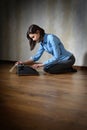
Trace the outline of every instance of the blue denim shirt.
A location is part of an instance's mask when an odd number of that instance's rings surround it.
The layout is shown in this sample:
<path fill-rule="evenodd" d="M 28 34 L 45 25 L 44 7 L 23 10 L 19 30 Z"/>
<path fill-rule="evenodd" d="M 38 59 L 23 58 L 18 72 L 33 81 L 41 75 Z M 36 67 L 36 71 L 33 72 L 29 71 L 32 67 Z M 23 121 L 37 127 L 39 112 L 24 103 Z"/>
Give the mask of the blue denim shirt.
<path fill-rule="evenodd" d="M 72 54 L 73 53 L 71 53 L 64 48 L 64 46 L 58 37 L 52 34 L 45 34 L 44 37 L 43 42 L 40 42 L 40 46 L 39 49 L 35 55 L 30 58 L 34 61 L 40 60 L 39 59 L 42 55 L 44 51 L 45 51 L 51 54 L 52 56 L 52 58 L 49 58 L 47 61 L 43 62 L 43 64 L 48 66 L 49 65 L 57 63 L 63 61 L 68 60 Z"/>

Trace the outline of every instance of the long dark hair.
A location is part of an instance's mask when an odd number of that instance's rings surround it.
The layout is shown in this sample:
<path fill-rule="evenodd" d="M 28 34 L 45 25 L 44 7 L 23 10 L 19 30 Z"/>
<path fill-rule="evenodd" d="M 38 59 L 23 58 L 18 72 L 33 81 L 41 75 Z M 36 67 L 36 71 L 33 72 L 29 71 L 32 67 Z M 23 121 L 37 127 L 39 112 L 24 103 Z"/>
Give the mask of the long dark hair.
<path fill-rule="evenodd" d="M 33 50 L 35 48 L 36 42 L 37 41 L 33 41 L 32 38 L 29 37 L 29 34 L 35 34 L 37 31 L 38 29 L 40 33 L 40 37 L 39 41 L 41 41 L 43 38 L 45 33 L 44 29 L 38 26 L 39 25 L 32 24 L 28 29 L 27 34 L 27 38 L 29 41 L 30 46 L 30 50 Z"/>

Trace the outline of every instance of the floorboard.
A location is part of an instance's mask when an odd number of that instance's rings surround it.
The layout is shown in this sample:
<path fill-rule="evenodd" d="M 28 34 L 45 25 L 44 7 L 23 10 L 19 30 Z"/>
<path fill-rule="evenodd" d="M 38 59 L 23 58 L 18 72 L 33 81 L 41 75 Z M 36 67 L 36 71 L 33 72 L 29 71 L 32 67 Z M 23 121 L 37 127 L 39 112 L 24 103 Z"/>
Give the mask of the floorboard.
<path fill-rule="evenodd" d="M 5 64 L 0 64 L 0 130 L 87 130 L 87 70 L 79 70 L 75 73 L 59 74 L 60 75 L 47 74 L 42 71 L 43 70 L 38 70 L 40 74 L 41 75 L 35 76 L 19 76 L 16 74 L 16 70 L 15 70 L 11 73 L 9 73 L 9 69 L 12 67 L 12 64 L 7 64 L 3 63 Z"/>

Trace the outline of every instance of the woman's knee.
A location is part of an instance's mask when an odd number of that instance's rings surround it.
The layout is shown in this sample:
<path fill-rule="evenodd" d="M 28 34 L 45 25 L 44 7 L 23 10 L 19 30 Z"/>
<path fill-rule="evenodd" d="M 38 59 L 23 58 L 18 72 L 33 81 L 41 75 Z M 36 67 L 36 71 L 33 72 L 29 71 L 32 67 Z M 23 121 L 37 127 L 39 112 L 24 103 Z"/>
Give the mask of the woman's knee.
<path fill-rule="evenodd" d="M 46 67 L 45 67 L 42 69 L 46 72 L 48 72 L 48 68 Z"/>

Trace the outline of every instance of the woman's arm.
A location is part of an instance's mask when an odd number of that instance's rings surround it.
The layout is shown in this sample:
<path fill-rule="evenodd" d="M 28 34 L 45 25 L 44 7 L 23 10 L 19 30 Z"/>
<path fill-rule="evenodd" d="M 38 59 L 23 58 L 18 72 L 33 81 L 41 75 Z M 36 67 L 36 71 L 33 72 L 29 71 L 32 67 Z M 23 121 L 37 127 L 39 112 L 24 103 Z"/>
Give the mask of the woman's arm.
<path fill-rule="evenodd" d="M 39 62 L 34 62 L 34 61 L 30 59 L 31 60 L 23 61 L 25 62 L 19 61 L 14 64 L 16 65 L 21 64 L 28 65 L 35 69 L 42 67 L 43 67 L 43 64 Z"/>
<path fill-rule="evenodd" d="M 20 64 L 29 65 L 33 65 L 34 63 L 34 61 L 30 59 L 31 60 L 23 61 L 25 62 L 19 61 L 18 61 L 14 64 L 16 65 Z"/>
<path fill-rule="evenodd" d="M 27 65 L 33 65 L 34 63 L 34 61 L 30 59 L 31 60 L 29 60 L 22 62 L 22 64 Z"/>
<path fill-rule="evenodd" d="M 30 65 L 32 68 L 36 69 L 42 67 L 43 67 L 43 63 L 37 62 L 31 61 L 33 60 L 27 60 L 29 61 L 21 62 L 26 65 Z"/>

